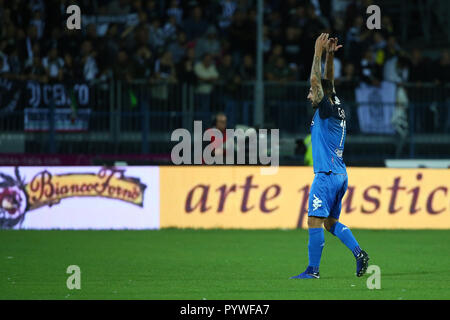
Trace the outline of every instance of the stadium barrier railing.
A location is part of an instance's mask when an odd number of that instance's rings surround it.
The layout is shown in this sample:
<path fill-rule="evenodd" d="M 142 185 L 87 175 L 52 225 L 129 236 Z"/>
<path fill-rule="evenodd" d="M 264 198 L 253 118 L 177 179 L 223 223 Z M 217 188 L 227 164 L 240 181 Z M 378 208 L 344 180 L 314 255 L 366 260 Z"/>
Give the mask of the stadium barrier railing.
<path fill-rule="evenodd" d="M 124 81 L 109 81 L 90 83 L 41 84 L 33 82 L 0 79 L 2 84 L 1 88 L 0 131 L 5 141 L 12 141 L 3 152 L 52 153 L 70 154 L 81 153 L 127 154 L 168 153 L 173 145 L 170 140 L 170 133 L 177 128 L 193 129 L 193 120 L 202 120 L 204 128 L 212 126 L 212 116 L 219 111 L 227 113 L 229 128 L 239 124 L 252 126 L 254 109 L 254 83 L 246 82 L 238 84 L 218 82 L 207 90 L 200 91 L 197 84 L 161 82 L 154 82 L 146 80 Z M 355 90 L 358 83 L 337 83 L 338 94 L 346 112 L 348 136 L 346 147 L 346 159 L 352 164 L 379 164 L 383 158 L 450 157 L 450 84 L 439 85 L 430 83 L 416 84 L 409 83 L 398 86 L 395 101 L 390 103 L 368 98 L 365 102 L 370 108 L 365 119 L 383 126 L 392 126 L 391 131 L 387 133 L 364 132 L 365 126 L 360 111 L 361 103 L 356 100 Z M 309 86 L 308 82 L 292 82 L 286 83 L 266 82 L 264 88 L 264 127 L 280 129 L 281 138 L 289 143 L 281 146 L 287 162 L 302 163 L 301 141 L 308 133 L 313 111 L 306 99 Z M 390 108 L 386 117 L 384 106 Z M 21 143 L 13 143 L 14 139 L 21 139 Z M 393 124 L 393 111 L 397 115 Z M 64 114 L 61 109 L 71 110 Z"/>

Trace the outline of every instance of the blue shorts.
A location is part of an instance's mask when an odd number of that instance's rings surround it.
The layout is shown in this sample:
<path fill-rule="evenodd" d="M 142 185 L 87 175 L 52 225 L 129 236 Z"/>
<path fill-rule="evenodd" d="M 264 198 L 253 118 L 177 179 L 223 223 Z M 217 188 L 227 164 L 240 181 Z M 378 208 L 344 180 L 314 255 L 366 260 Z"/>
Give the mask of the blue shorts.
<path fill-rule="evenodd" d="M 347 174 L 325 173 L 319 172 L 315 174 L 309 195 L 308 210 L 308 216 L 312 216 L 325 218 L 330 217 L 337 219 L 339 219 L 342 199 L 348 187 L 348 178 Z"/>

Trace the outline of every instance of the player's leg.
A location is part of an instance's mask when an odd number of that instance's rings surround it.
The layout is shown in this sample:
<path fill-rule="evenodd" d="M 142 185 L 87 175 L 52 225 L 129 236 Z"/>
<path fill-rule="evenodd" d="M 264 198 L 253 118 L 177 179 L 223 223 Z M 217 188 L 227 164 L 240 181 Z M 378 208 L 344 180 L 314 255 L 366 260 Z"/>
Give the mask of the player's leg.
<path fill-rule="evenodd" d="M 305 271 L 297 276 L 292 277 L 291 279 L 306 279 L 319 278 L 320 276 L 319 270 L 321 257 L 323 249 L 325 242 L 323 225 L 325 217 L 320 217 L 308 216 L 308 230 L 309 234 L 308 247 L 308 266 Z"/>
<path fill-rule="evenodd" d="M 341 210 L 341 205 L 342 199 L 347 189 L 348 183 L 347 175 L 335 175 L 336 183 L 341 186 L 337 196 L 336 201 L 330 211 L 329 217 L 324 221 L 325 229 L 338 238 L 349 248 L 355 257 L 357 266 L 356 271 L 356 275 L 359 277 L 365 273 L 367 269 L 369 257 L 365 251 L 361 249 L 356 239 L 350 229 L 350 228 L 339 222 L 339 218 Z"/>
<path fill-rule="evenodd" d="M 352 252 L 355 257 L 356 257 L 361 253 L 361 249 L 356 239 L 349 228 L 345 225 L 341 223 L 336 218 L 329 216 L 324 223 L 325 229 L 335 236 L 340 239 L 342 243 L 348 247 Z"/>
<path fill-rule="evenodd" d="M 328 217 L 329 207 L 329 201 L 327 196 L 328 192 L 328 176 L 324 174 L 316 174 L 311 189 L 309 197 L 308 214 L 308 231 L 309 235 L 308 246 L 308 255 L 309 261 L 308 266 L 304 272 L 299 275 L 291 278 L 294 279 L 303 279 L 320 278 L 319 269 L 321 257 L 325 241 L 323 225 L 325 218 Z"/>
<path fill-rule="evenodd" d="M 308 230 L 309 234 L 308 247 L 308 255 L 309 261 L 308 268 L 314 273 L 319 273 L 319 269 L 321 257 L 325 242 L 323 225 L 324 221 L 323 217 L 310 216 L 308 219 Z"/>

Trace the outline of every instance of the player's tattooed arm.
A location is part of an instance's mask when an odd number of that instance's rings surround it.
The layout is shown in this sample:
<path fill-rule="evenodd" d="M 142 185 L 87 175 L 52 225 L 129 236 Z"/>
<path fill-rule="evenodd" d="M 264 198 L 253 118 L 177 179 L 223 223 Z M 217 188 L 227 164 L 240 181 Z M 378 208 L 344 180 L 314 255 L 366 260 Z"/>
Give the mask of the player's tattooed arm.
<path fill-rule="evenodd" d="M 334 52 L 335 52 L 342 47 L 342 45 L 338 45 L 338 39 L 336 38 L 331 38 L 327 40 L 326 49 L 326 53 L 325 66 L 324 79 L 329 80 L 331 83 L 331 88 L 332 92 L 335 92 L 334 81 Z"/>
<path fill-rule="evenodd" d="M 334 56 L 334 52 L 329 50 L 329 46 L 327 49 L 325 61 L 324 79 L 329 81 L 331 82 L 331 86 L 334 92 L 334 62 L 333 64 Z M 327 45 L 330 46 L 330 42 L 333 39 L 329 39 Z"/>
<path fill-rule="evenodd" d="M 327 42 L 328 38 L 328 34 L 323 33 L 316 39 L 315 46 L 315 51 L 311 71 L 310 79 L 312 94 L 312 100 L 313 104 L 317 104 L 323 99 L 324 94 L 321 82 L 321 60 L 323 49 Z"/>
<path fill-rule="evenodd" d="M 316 55 L 314 55 L 310 79 L 312 94 L 312 98 L 313 104 L 315 104 L 319 103 L 322 99 L 324 95 L 324 94 L 321 82 L 321 60 L 320 56 Z"/>

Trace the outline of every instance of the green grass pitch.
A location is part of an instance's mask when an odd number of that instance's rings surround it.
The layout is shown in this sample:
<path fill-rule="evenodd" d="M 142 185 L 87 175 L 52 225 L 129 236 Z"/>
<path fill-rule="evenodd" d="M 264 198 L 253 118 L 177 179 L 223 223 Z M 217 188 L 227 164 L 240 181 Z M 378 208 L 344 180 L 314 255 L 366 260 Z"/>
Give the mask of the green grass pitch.
<path fill-rule="evenodd" d="M 386 231 L 352 230 L 360 244 L 371 256 L 370 264 L 378 265 L 381 269 L 381 290 L 369 290 L 366 285 L 368 274 L 360 279 L 355 276 L 355 263 L 351 252 L 336 238 L 326 232 L 326 242 L 322 257 L 320 280 L 290 280 L 289 277 L 302 272 L 307 265 L 307 248 L 308 234 L 306 230 L 191 230 L 165 229 L 150 231 L 57 231 L 7 230 L 0 231 L 0 299 L 221 299 L 450 299 L 450 230 Z M 65 284 L 70 275 L 65 272 L 69 265 L 78 265 L 81 270 L 81 290 L 69 290 Z"/>

